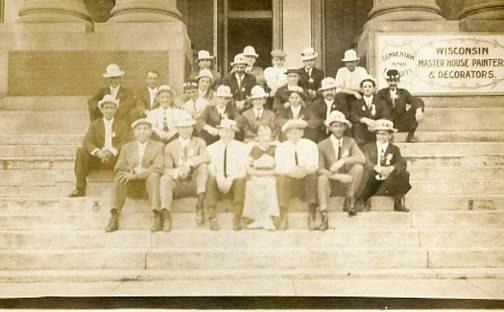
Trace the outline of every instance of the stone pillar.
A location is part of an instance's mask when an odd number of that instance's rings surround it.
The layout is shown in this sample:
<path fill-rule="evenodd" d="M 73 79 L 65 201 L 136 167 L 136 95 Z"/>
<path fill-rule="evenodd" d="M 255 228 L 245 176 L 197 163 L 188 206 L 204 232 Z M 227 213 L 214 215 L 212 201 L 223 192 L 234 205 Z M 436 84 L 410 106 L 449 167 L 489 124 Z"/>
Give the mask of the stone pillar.
<path fill-rule="evenodd" d="M 19 17 L 18 22 L 27 23 L 84 23 L 92 26 L 90 14 L 83 0 L 25 0 L 24 4 L 19 11 Z"/>
<path fill-rule="evenodd" d="M 461 11 L 459 15 L 459 19 L 463 21 L 468 20 L 504 20 L 504 0 L 465 0 L 464 7 Z"/>
<path fill-rule="evenodd" d="M 434 0 L 374 0 L 374 8 L 368 13 L 369 21 L 414 21 L 437 20 L 442 20 L 441 10 Z"/>
<path fill-rule="evenodd" d="M 181 14 L 177 8 L 177 0 L 117 0 L 115 5 L 111 12 L 111 17 L 107 22 L 138 22 L 142 23 L 159 22 L 167 22 L 180 20 Z"/>

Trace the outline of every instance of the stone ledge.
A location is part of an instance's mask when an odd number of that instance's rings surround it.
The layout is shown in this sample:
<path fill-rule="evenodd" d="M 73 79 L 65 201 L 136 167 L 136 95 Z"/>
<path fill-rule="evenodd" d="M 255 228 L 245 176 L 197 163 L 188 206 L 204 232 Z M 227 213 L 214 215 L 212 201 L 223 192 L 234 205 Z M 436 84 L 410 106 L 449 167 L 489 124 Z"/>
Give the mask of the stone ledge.
<path fill-rule="evenodd" d="M 90 26 L 84 23 L 37 23 L 10 23 L 0 24 L 0 33 L 5 33 L 3 32 L 12 33 L 37 32 L 38 33 L 46 32 L 51 33 L 63 32 L 68 33 L 83 33 L 90 32 L 94 29 Z"/>

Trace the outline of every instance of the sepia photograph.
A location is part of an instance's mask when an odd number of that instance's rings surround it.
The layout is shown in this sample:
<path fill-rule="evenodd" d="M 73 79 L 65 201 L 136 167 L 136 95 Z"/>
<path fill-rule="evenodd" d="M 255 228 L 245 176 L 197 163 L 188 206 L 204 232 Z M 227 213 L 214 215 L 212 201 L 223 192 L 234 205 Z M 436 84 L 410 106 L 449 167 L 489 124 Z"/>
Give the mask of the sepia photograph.
<path fill-rule="evenodd" d="M 504 0 L 0 0 L 0 309 L 76 310 L 209 310 L 458 309 L 504 309 Z"/>

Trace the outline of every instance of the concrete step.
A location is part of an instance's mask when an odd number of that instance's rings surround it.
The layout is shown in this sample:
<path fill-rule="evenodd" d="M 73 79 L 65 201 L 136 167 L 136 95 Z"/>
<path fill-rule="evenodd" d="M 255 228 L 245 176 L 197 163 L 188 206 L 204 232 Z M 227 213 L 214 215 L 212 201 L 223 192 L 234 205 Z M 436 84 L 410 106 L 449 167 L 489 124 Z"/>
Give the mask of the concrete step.
<path fill-rule="evenodd" d="M 37 111 L 33 112 L 27 111 L 3 111 L 0 117 L 0 131 L 4 134 L 84 134 L 89 124 L 89 116 L 87 111 L 59 111 L 55 112 L 45 111 Z"/>
<path fill-rule="evenodd" d="M 441 96 L 433 97 L 423 96 L 421 97 L 425 103 L 426 109 L 435 108 L 486 108 L 491 107 L 496 108 L 500 108 L 504 107 L 504 97 L 502 96 L 491 95 L 485 96 L 468 96 L 464 95 L 463 97 L 459 96 Z"/>
<path fill-rule="evenodd" d="M 458 179 L 454 178 L 440 179 L 435 180 L 429 179 L 412 179 L 411 182 L 412 187 L 411 194 L 468 194 L 466 193 L 475 194 L 493 194 L 497 195 L 502 194 L 504 187 L 504 179 L 500 178 L 499 180 L 495 179 L 491 180 L 485 178 L 476 180 L 464 179 L 460 178 Z"/>
<path fill-rule="evenodd" d="M 485 227 L 479 228 L 462 228 L 455 226 L 453 227 L 444 227 L 441 229 L 419 229 L 420 241 L 420 246 L 425 247 L 504 247 L 504 229 L 486 229 Z"/>
<path fill-rule="evenodd" d="M 504 212 L 498 211 L 422 211 L 418 211 L 413 213 L 412 214 L 412 226 L 420 228 L 433 227 L 437 229 L 444 227 L 480 227 L 484 228 L 497 227 L 501 227 L 504 222 Z"/>
<path fill-rule="evenodd" d="M 504 248 L 487 248 L 483 247 L 477 248 L 465 248 L 431 248 L 428 252 L 428 266 L 431 268 L 447 268 L 451 267 L 466 268 L 495 268 L 504 266 Z"/>
<path fill-rule="evenodd" d="M 83 134 L 17 134 L 15 135 L 0 135 L 0 145 L 64 145 L 79 146 L 82 144 Z"/>
<path fill-rule="evenodd" d="M 72 111 L 74 110 L 87 111 L 87 99 L 90 97 L 76 96 L 40 96 L 36 97 L 26 96 L 8 96 L 3 98 L 2 104 L 0 107 L 2 110 L 13 111 Z"/>
<path fill-rule="evenodd" d="M 439 131 L 460 130 L 504 130 L 504 126 L 501 120 L 504 113 L 504 107 L 499 108 L 437 108 L 427 109 L 425 112 L 424 120 L 420 123 L 418 129 L 421 130 L 435 130 Z"/>
<path fill-rule="evenodd" d="M 57 157 L 72 157 L 75 155 L 78 145 L 73 146 L 71 145 L 1 145 L 0 157 L 15 157 L 19 156 L 24 155 L 31 157 L 42 157 L 46 156 Z"/>

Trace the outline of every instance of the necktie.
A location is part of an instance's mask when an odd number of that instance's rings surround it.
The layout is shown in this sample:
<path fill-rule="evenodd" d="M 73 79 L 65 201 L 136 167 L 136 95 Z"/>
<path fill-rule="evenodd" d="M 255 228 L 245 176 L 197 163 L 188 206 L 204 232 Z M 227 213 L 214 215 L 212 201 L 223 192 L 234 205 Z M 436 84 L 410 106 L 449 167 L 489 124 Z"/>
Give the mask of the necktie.
<path fill-rule="evenodd" d="M 256 119 L 258 122 L 261 118 L 261 114 L 260 111 L 256 111 Z"/>
<path fill-rule="evenodd" d="M 224 156 L 223 165 L 224 177 L 227 177 L 228 176 L 227 167 L 227 145 L 224 150 Z"/>
<path fill-rule="evenodd" d="M 342 151 L 342 141 L 340 140 L 338 140 L 338 151 L 337 160 L 341 159 Z"/>
<path fill-rule="evenodd" d="M 165 132 L 169 131 L 168 125 L 168 121 L 167 110 L 164 110 L 163 117 L 163 131 L 165 131 Z"/>
<path fill-rule="evenodd" d="M 185 145 L 183 151 L 184 157 L 184 161 L 187 162 L 188 160 L 188 147 L 189 146 Z"/>
<path fill-rule="evenodd" d="M 294 151 L 295 165 L 298 166 L 299 164 L 298 154 L 296 148 Z"/>

